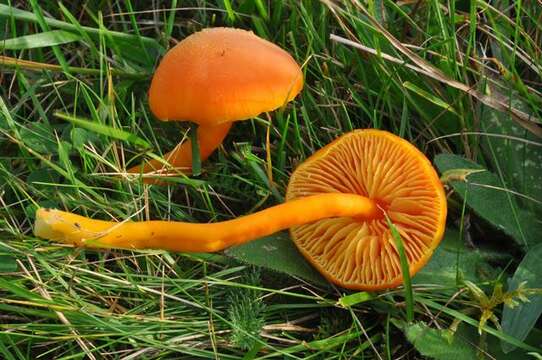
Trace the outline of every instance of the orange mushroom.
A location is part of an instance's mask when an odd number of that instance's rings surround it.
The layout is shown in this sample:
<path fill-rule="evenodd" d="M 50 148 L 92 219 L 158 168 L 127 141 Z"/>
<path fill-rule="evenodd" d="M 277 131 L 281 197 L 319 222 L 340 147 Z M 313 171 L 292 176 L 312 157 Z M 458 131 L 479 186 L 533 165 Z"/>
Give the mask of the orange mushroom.
<path fill-rule="evenodd" d="M 303 255 L 329 280 L 346 288 L 373 290 L 398 286 L 403 281 L 398 253 L 383 213 L 386 213 L 401 235 L 412 276 L 425 265 L 440 242 L 444 233 L 447 210 L 446 196 L 439 178 L 428 159 L 414 146 L 407 141 L 388 132 L 377 130 L 358 130 L 345 135 L 319 150 L 297 168 L 290 179 L 286 196 L 287 202 L 323 193 L 352 193 L 367 197 L 381 210 L 378 215 L 368 219 L 356 216 L 324 219 L 320 221 L 292 227 L 290 231 L 293 240 Z"/>
<path fill-rule="evenodd" d="M 217 251 L 289 228 L 294 242 L 306 258 L 329 280 L 346 288 L 376 290 L 398 286 L 402 280 L 399 254 L 383 215 L 388 215 L 401 234 L 412 275 L 416 273 L 429 259 L 443 236 L 447 209 L 444 190 L 437 174 L 425 156 L 410 143 L 388 132 L 377 130 L 358 130 L 344 135 L 311 156 L 293 173 L 287 191 L 286 202 L 256 213 L 227 221 L 209 224 L 157 221 L 133 222 L 114 222 L 90 219 L 60 210 L 38 209 L 34 232 L 39 237 L 85 247 L 141 249 L 153 248 L 184 252 L 208 252 Z"/>
<path fill-rule="evenodd" d="M 201 160 L 205 160 L 220 144 L 228 133 L 233 121 L 250 119 L 264 112 L 275 110 L 295 98 L 303 86 L 303 78 L 300 67 L 288 53 L 276 45 L 257 36 L 253 32 L 231 28 L 209 28 L 193 34 L 181 41 L 164 56 L 153 77 L 149 92 L 149 104 L 151 110 L 157 118 L 166 121 L 190 121 L 199 125 L 197 133 Z M 186 172 L 190 171 L 192 166 L 192 149 L 190 139 L 163 156 L 172 166 Z M 160 175 L 168 174 L 160 161 L 152 160 L 141 166 L 137 166 L 128 170 L 129 173 L 142 173 L 155 172 Z M 155 182 L 151 179 L 146 182 Z"/>

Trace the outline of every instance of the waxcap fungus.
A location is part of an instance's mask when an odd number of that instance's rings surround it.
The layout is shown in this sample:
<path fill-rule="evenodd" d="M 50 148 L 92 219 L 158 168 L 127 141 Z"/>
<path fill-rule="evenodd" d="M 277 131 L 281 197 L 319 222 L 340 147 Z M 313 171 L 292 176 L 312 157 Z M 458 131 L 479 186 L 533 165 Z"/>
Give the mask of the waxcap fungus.
<path fill-rule="evenodd" d="M 444 190 L 439 178 L 426 157 L 410 143 L 390 133 L 378 130 L 357 130 L 342 136 L 317 152 L 298 167 L 291 177 L 284 203 L 235 219 L 214 223 L 194 223 L 154 220 L 137 222 L 97 220 L 59 210 L 37 209 L 34 231 L 36 236 L 84 247 L 137 249 L 159 249 L 183 252 L 215 252 L 281 231 L 289 228 L 293 240 L 304 256 L 330 281 L 345 288 L 375 291 L 394 287 L 402 284 L 402 275 L 398 251 L 385 218 L 389 217 L 400 233 L 412 276 L 424 266 L 441 240 L 444 232 L 447 208 Z"/>
<path fill-rule="evenodd" d="M 286 197 L 287 201 L 323 193 L 351 193 L 365 196 L 374 201 L 385 211 L 401 235 L 412 276 L 425 265 L 443 237 L 447 210 L 446 196 L 438 175 L 425 155 L 406 140 L 385 131 L 368 129 L 354 131 L 346 134 L 319 150 L 298 167 L 290 179 Z M 295 226 L 290 229 L 293 241 L 305 257 L 330 281 L 346 288 L 365 290 L 378 290 L 395 287 L 403 283 L 398 251 L 382 211 L 382 216 L 367 220 L 345 217 L 329 218 L 305 225 Z"/>
<path fill-rule="evenodd" d="M 239 29 L 218 27 L 205 29 L 187 37 L 180 42 L 165 55 L 155 72 L 149 92 L 149 103 L 152 111 L 160 120 L 188 120 L 201 125 L 212 125 L 252 118 L 263 112 L 271 111 L 280 107 L 293 99 L 303 88 L 303 77 L 300 67 L 288 53 L 276 45 L 255 35 L 250 31 Z"/>

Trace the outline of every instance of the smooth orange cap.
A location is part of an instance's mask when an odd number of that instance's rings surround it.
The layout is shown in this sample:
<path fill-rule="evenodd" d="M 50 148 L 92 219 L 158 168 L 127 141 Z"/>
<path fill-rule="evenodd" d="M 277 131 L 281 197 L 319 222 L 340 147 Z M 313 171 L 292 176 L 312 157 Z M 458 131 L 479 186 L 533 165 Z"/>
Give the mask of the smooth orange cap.
<path fill-rule="evenodd" d="M 295 97 L 303 87 L 303 77 L 300 67 L 288 53 L 276 45 L 257 36 L 253 32 L 232 28 L 208 28 L 187 37 L 168 52 L 161 61 L 154 75 L 149 92 L 149 103 L 152 111 L 160 120 L 181 121 L 187 120 L 203 125 L 210 125 L 252 118 L 261 113 L 279 108 Z"/>

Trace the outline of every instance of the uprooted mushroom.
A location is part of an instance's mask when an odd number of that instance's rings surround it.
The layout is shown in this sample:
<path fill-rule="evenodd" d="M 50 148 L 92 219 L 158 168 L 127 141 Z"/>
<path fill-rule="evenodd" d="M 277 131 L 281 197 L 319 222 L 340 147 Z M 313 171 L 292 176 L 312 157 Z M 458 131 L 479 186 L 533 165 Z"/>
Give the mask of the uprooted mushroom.
<path fill-rule="evenodd" d="M 402 277 L 398 251 L 385 220 L 385 214 L 394 223 L 402 237 L 412 276 L 428 261 L 443 236 L 447 209 L 445 192 L 437 174 L 426 157 L 412 144 L 388 132 L 377 130 L 357 130 L 344 135 L 315 153 L 294 171 L 288 186 L 286 202 L 256 213 L 224 222 L 205 224 L 166 221 L 118 222 L 95 220 L 64 211 L 45 209 L 38 209 L 34 231 L 35 235 L 47 239 L 92 248 L 159 249 L 183 252 L 212 252 L 243 243 L 290 227 L 292 239 L 303 255 L 330 281 L 346 288 L 372 290 L 394 287 L 401 283 Z"/>

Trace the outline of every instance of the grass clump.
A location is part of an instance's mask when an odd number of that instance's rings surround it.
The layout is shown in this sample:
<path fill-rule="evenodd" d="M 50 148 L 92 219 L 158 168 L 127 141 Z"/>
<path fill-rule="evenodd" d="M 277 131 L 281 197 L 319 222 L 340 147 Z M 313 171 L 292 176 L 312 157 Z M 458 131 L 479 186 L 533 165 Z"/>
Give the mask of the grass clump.
<path fill-rule="evenodd" d="M 260 333 L 265 323 L 265 316 L 266 306 L 261 298 L 262 292 L 256 287 L 261 286 L 260 281 L 260 270 L 250 267 L 248 273 L 240 278 L 239 282 L 247 286 L 246 288 L 237 289 L 232 288 L 227 297 L 229 306 L 227 311 L 232 330 L 231 341 L 235 346 L 243 350 L 249 350 L 253 348 L 257 342 L 261 342 Z"/>

